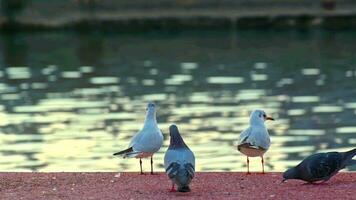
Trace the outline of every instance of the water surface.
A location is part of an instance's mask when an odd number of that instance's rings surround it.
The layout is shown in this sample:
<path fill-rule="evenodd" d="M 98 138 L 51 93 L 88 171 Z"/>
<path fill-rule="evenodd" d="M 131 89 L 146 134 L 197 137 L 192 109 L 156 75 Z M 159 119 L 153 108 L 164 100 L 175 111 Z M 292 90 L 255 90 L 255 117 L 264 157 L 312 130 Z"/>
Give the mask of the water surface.
<path fill-rule="evenodd" d="M 262 108 L 277 120 L 266 124 L 271 135 L 272 145 L 265 157 L 267 171 L 281 171 L 296 164 L 305 157 L 313 153 L 333 150 L 342 151 L 356 147 L 356 36 L 354 32 L 292 31 L 258 31 L 225 32 L 207 31 L 135 34 L 95 33 L 78 34 L 69 32 L 28 33 L 0 36 L 0 171 L 139 171 L 138 160 L 114 158 L 112 153 L 126 148 L 132 135 L 142 127 L 146 103 L 153 100 L 158 106 L 158 122 L 165 135 L 164 147 L 155 155 L 155 167 L 162 172 L 163 156 L 168 144 L 168 126 L 174 122 L 178 125 L 186 142 L 195 153 L 197 160 L 197 171 L 246 171 L 245 157 L 236 151 L 236 141 L 240 132 L 247 127 L 249 113 L 254 109 Z M 261 171 L 260 158 L 251 159 L 251 170 Z M 149 159 L 143 161 L 145 170 L 149 170 Z M 354 166 L 347 170 L 356 170 Z"/>

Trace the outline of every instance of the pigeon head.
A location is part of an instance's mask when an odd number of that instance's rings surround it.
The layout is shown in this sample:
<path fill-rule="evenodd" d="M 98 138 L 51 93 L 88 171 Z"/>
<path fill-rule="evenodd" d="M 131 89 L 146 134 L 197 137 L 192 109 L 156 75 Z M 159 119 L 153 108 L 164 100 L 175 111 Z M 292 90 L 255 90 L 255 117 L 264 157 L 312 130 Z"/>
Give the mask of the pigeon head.
<path fill-rule="evenodd" d="M 170 133 L 170 137 L 172 137 L 172 135 L 179 134 L 179 132 L 178 127 L 174 124 L 172 124 L 169 128 Z"/>
<path fill-rule="evenodd" d="M 177 126 L 173 124 L 169 127 L 170 137 L 170 142 L 169 149 L 179 148 L 186 147 L 187 147 L 180 134 Z"/>
<path fill-rule="evenodd" d="M 291 168 L 289 169 L 283 173 L 283 179 L 282 183 L 283 182 L 289 179 L 297 179 L 299 178 L 299 174 L 297 169 L 295 168 Z"/>
<path fill-rule="evenodd" d="M 265 112 L 262 110 L 255 110 L 251 113 L 250 118 L 250 124 L 263 123 L 265 122 L 263 121 L 270 120 L 275 120 L 271 117 L 267 116 Z"/>

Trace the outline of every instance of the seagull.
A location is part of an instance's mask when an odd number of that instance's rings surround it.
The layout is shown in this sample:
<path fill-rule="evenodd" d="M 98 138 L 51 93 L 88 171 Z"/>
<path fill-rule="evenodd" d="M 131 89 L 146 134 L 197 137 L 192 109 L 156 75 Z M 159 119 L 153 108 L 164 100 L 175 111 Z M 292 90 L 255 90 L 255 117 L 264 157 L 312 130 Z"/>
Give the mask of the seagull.
<path fill-rule="evenodd" d="M 146 116 L 143 128 L 133 136 L 128 148 L 122 151 L 112 154 L 116 156 L 118 155 L 123 156 L 123 159 L 127 157 L 132 158 L 132 157 L 140 159 L 140 166 L 141 174 L 144 174 L 142 168 L 142 158 L 151 157 L 151 174 L 153 174 L 153 154 L 158 151 L 161 147 L 163 143 L 163 135 L 161 131 L 158 127 L 156 119 L 156 108 L 155 104 L 150 102 L 147 106 L 146 111 Z"/>
<path fill-rule="evenodd" d="M 356 148 L 346 152 L 335 152 L 319 153 L 311 155 L 306 158 L 299 164 L 297 166 L 290 169 L 283 173 L 283 182 L 289 179 L 299 179 L 311 183 L 319 181 L 325 182 L 329 180 L 333 176 L 338 173 L 338 171 L 344 168 L 349 165 L 353 165 L 356 164 L 356 160 L 351 160 L 356 154 Z"/>
<path fill-rule="evenodd" d="M 171 192 L 173 192 L 176 190 L 174 189 L 175 183 L 178 187 L 178 192 L 189 192 L 190 190 L 189 185 L 194 176 L 195 170 L 195 157 L 193 153 L 185 143 L 183 139 L 180 134 L 176 125 L 171 125 L 169 129 L 170 131 L 170 144 L 165 154 L 164 160 L 164 164 L 167 175 L 171 179 L 172 183 L 172 187 Z"/>
<path fill-rule="evenodd" d="M 264 173 L 264 161 L 263 156 L 270 147 L 270 139 L 269 134 L 264 124 L 265 120 L 275 120 L 271 117 L 267 116 L 263 110 L 254 110 L 250 116 L 250 126 L 239 135 L 237 150 L 247 156 L 247 174 L 250 174 L 249 169 L 249 157 L 261 157 L 262 169 L 262 173 Z"/>

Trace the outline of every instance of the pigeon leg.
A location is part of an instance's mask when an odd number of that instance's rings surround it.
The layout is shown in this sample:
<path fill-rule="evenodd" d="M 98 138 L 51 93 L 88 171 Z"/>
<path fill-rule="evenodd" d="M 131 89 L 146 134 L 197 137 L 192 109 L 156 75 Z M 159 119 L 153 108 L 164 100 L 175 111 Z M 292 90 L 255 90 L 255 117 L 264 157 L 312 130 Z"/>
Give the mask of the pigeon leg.
<path fill-rule="evenodd" d="M 265 174 L 264 167 L 264 159 L 262 155 L 261 159 L 262 167 L 262 174 Z"/>
<path fill-rule="evenodd" d="M 249 169 L 249 157 L 247 157 L 247 174 L 250 174 Z"/>
<path fill-rule="evenodd" d="M 140 169 L 141 173 L 139 174 L 143 175 L 144 174 L 142 168 L 142 162 L 141 157 L 139 163 L 140 161 Z"/>
<path fill-rule="evenodd" d="M 176 192 L 175 188 L 173 187 L 175 187 L 174 183 L 172 183 L 172 187 L 170 191 L 171 192 Z"/>
<path fill-rule="evenodd" d="M 153 156 L 151 156 L 151 175 L 153 175 Z"/>

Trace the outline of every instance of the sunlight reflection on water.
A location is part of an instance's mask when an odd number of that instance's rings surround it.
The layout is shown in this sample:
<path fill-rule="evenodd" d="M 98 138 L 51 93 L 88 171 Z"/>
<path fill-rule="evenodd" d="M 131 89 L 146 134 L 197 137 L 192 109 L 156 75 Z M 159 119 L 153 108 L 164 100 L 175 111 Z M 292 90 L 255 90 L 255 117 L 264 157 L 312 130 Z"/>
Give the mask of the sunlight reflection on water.
<path fill-rule="evenodd" d="M 158 170 L 163 171 L 163 156 L 168 144 L 168 128 L 171 123 L 177 123 L 186 142 L 196 154 L 198 171 L 245 171 L 245 157 L 236 151 L 236 142 L 239 133 L 248 126 L 249 114 L 253 109 L 262 108 L 277 120 L 266 124 L 271 134 L 272 146 L 266 155 L 267 171 L 282 171 L 298 162 L 307 155 L 320 151 L 335 150 L 343 151 L 355 147 L 356 127 L 355 128 L 356 100 L 354 68 L 348 65 L 344 67 L 302 67 L 315 65 L 315 63 L 301 63 L 291 70 L 284 69 L 286 65 L 296 66 L 288 60 L 275 61 L 270 59 L 269 50 L 255 49 L 258 58 L 246 56 L 244 52 L 250 53 L 249 43 L 239 43 L 245 51 L 239 50 L 240 46 L 230 49 L 223 44 L 231 42 L 227 37 L 211 35 L 222 41 L 217 47 L 202 38 L 187 35 L 172 38 L 168 41 L 162 37 L 157 40 L 137 38 L 146 45 L 122 46 L 117 58 L 110 51 L 102 53 L 102 58 L 91 61 L 98 66 L 74 64 L 69 67 L 54 65 L 30 67 L 26 66 L 7 66 L 3 58 L 0 70 L 0 156 L 0 169 L 4 171 L 115 171 L 119 170 L 138 171 L 138 161 L 134 159 L 122 159 L 113 157 L 112 153 L 126 147 L 132 135 L 142 127 L 146 103 L 154 100 L 158 106 L 158 122 L 165 135 L 164 147 L 155 155 L 155 165 Z M 266 39 L 260 38 L 260 42 L 271 48 L 272 44 L 283 45 L 270 34 Z M 293 36 L 287 35 L 295 46 L 302 45 L 309 46 L 313 38 L 301 41 Z M 109 48 L 118 40 L 123 43 L 126 39 L 111 38 L 101 43 Z M 251 170 L 260 171 L 260 159 L 251 159 Z M 60 52 L 53 52 L 48 60 L 51 64 Z M 285 54 L 285 49 L 273 48 L 274 54 Z M 29 52 L 32 59 L 42 53 L 37 51 Z M 149 170 L 149 161 L 144 159 L 144 169 Z M 104 64 L 106 60 L 120 60 L 116 63 Z M 213 53 L 208 62 L 203 59 L 209 53 Z M 179 52 L 189 52 L 195 55 L 183 55 Z M 190 41 L 195 47 L 180 41 Z M 148 48 L 158 48 L 157 54 Z M 71 40 L 65 36 L 61 36 L 62 40 Z M 28 38 L 39 39 L 34 34 Z M 335 89 L 335 83 L 339 83 L 339 88 Z M 351 59 L 345 63 L 353 63 Z M 353 166 L 348 170 L 356 170 Z M 84 57 L 90 59 L 94 56 Z"/>

